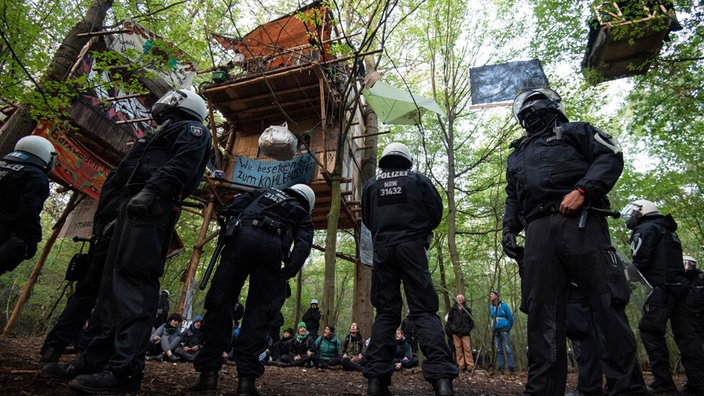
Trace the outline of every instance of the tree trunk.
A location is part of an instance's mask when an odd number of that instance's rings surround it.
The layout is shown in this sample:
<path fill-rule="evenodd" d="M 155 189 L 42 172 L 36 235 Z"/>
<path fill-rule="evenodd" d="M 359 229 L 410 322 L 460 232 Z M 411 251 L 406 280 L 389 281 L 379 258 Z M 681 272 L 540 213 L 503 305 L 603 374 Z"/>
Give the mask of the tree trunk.
<path fill-rule="evenodd" d="M 355 265 L 354 282 L 354 300 L 353 305 L 352 320 L 357 323 L 360 331 L 362 335 L 370 336 L 374 317 L 374 312 L 370 297 L 371 293 L 371 277 L 372 271 L 371 267 L 361 264 Z M 362 158 L 361 171 L 362 171 L 361 180 L 365 181 L 375 176 L 377 165 L 378 127 L 378 119 L 376 114 L 371 110 L 365 114 L 365 120 L 366 134 L 370 135 L 365 138 L 364 147 L 371 147 L 365 151 Z M 362 236 L 358 230 L 358 238 Z M 357 245 L 359 248 L 360 244 L 358 241 Z"/>
<path fill-rule="evenodd" d="M 90 38 L 77 36 L 80 34 L 98 30 L 102 27 L 108 10 L 112 7 L 114 0 L 94 0 L 88 9 L 85 16 L 71 29 L 56 52 L 40 81 L 40 87 L 34 89 L 41 90 L 41 84 L 48 81 L 62 81 L 66 79 L 81 50 Z M 22 104 L 14 114 L 10 117 L 5 125 L 0 131 L 0 154 L 12 151 L 16 142 L 22 137 L 31 134 L 38 122 L 31 117 L 29 104 Z"/>

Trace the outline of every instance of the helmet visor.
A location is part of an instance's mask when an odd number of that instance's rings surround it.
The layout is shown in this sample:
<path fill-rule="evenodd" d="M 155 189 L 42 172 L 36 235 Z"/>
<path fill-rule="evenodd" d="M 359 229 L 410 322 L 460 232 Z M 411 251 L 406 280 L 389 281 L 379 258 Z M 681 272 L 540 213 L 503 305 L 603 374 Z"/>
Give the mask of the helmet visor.
<path fill-rule="evenodd" d="M 628 204 L 621 210 L 621 218 L 626 222 L 627 222 L 638 213 L 639 213 L 641 209 L 641 205 L 636 204 L 632 202 Z"/>

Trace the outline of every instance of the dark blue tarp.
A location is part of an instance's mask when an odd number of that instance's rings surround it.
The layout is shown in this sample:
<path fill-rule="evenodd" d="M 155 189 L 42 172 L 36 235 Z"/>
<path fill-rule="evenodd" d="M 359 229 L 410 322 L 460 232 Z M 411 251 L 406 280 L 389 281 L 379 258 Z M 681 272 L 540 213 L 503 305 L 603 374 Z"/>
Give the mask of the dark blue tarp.
<path fill-rule="evenodd" d="M 470 86 L 472 102 L 473 105 L 508 101 L 513 101 L 517 94 L 524 90 L 532 88 L 545 88 L 549 86 L 547 78 L 544 73 L 541 64 L 539 60 L 536 59 L 527 61 L 517 61 L 500 64 L 470 68 Z"/>

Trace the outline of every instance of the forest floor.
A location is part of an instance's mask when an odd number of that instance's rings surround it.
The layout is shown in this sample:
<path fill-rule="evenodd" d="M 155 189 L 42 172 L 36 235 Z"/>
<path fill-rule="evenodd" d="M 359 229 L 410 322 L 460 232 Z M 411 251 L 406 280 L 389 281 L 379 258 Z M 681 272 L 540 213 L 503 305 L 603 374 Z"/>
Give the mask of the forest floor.
<path fill-rule="evenodd" d="M 0 339 L 0 395 L 75 395 L 67 386 L 67 381 L 42 376 L 38 364 L 39 350 L 42 342 L 42 338 L 1 338 Z M 262 395 L 306 395 L 311 396 L 366 395 L 366 380 L 361 373 L 330 369 L 324 370 L 267 366 L 264 376 L 257 380 L 257 387 Z M 147 361 L 140 395 L 194 395 L 185 389 L 197 380 L 198 375 L 191 364 Z M 514 375 L 495 374 L 479 368 L 472 373 L 462 373 L 454 382 L 455 395 L 520 395 L 525 385 L 526 372 L 519 372 Z M 432 386 L 423 379 L 419 368 L 394 373 L 391 390 L 396 396 L 409 396 L 432 395 Z M 235 366 L 226 365 L 222 368 L 217 395 L 235 395 L 237 386 Z M 573 390 L 576 384 L 576 373 L 569 372 L 566 389 Z M 681 375 L 676 377 L 677 385 L 681 388 L 685 380 Z M 65 354 L 61 361 L 70 361 L 74 356 Z M 651 379 L 650 373 L 646 373 L 646 382 Z"/>

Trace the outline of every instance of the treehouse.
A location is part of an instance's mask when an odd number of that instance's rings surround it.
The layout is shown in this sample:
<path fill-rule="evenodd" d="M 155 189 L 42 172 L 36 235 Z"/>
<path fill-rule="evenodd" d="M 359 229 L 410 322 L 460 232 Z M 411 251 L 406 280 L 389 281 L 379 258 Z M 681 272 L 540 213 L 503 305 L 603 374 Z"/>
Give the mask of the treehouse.
<path fill-rule="evenodd" d="M 284 188 L 296 183 L 308 183 L 317 195 L 313 219 L 316 229 L 326 229 L 332 202 L 332 178 L 337 160 L 341 164 L 340 175 L 341 200 L 338 228 L 349 229 L 358 225 L 360 218 L 360 198 L 361 194 L 360 165 L 362 148 L 356 144 L 364 129 L 360 110 L 353 110 L 350 131 L 343 131 L 343 123 L 350 114 L 339 114 L 342 100 L 342 87 L 340 83 L 345 77 L 342 60 L 334 59 L 330 51 L 332 24 L 327 10 L 319 3 L 313 3 L 290 14 L 262 25 L 240 39 L 233 39 L 214 34 L 215 39 L 233 54 L 233 60 L 226 65 L 212 69 L 212 83 L 202 85 L 200 91 L 213 110 L 218 111 L 226 120 L 226 142 L 221 142 L 226 152 L 221 166 L 226 176 L 223 182 L 237 189 L 250 189 L 254 187 L 269 187 Z M 276 141 L 277 133 L 284 141 Z M 272 127 L 275 132 L 271 139 Z"/>
<path fill-rule="evenodd" d="M 591 22 L 586 54 L 582 62 L 582 69 L 588 81 L 595 84 L 606 81 L 637 75 L 644 75 L 648 70 L 653 59 L 657 57 L 670 31 L 681 29 L 675 18 L 675 12 L 668 1 L 644 0 L 629 0 L 631 1 L 599 2 L 594 6 L 595 17 Z"/>

